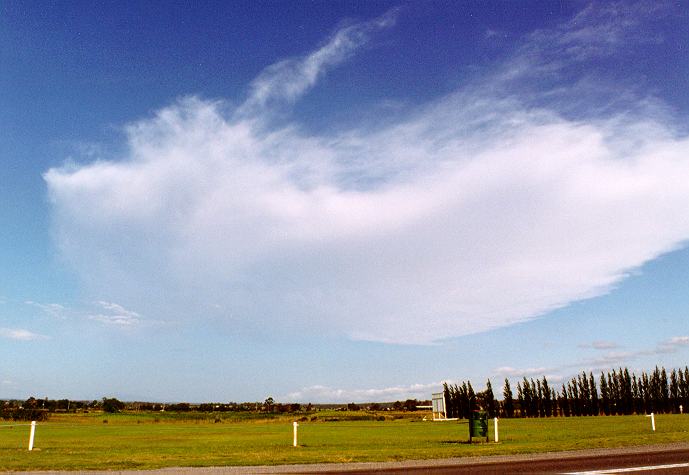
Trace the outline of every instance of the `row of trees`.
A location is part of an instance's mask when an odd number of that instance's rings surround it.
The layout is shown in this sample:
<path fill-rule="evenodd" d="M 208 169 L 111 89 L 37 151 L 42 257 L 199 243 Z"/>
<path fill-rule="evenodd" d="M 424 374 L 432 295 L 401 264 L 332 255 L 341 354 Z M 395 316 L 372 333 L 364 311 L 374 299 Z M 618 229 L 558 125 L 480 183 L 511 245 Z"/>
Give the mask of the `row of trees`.
<path fill-rule="evenodd" d="M 677 413 L 689 407 L 689 368 L 674 369 L 668 374 L 665 369 L 656 367 L 651 373 L 642 372 L 639 376 L 624 368 L 600 374 L 597 384 L 593 374 L 583 372 L 564 383 L 558 391 L 550 385 L 546 377 L 537 380 L 524 378 L 517 385 L 517 395 L 515 399 L 509 380 L 505 378 L 502 401 L 495 400 L 489 379 L 484 391 L 475 393 L 469 381 L 453 385 L 444 384 L 447 417 L 468 418 L 471 410 L 479 408 L 487 411 L 489 417 L 534 417 L 610 415 L 660 413 Z"/>
<path fill-rule="evenodd" d="M 488 380 L 484 392 L 475 393 L 470 381 L 463 382 L 459 384 L 452 385 L 444 384 L 444 390 L 445 400 L 447 405 L 446 412 L 448 418 L 469 418 L 471 411 L 480 407 L 488 412 L 488 417 L 492 417 L 497 416 L 500 404 L 494 396 L 490 380 Z"/>

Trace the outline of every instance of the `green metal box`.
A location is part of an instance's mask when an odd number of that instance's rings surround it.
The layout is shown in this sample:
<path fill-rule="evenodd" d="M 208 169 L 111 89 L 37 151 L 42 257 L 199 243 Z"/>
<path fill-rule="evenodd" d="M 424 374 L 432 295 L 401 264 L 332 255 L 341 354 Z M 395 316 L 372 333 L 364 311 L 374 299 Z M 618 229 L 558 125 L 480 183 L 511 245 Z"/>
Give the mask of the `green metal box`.
<path fill-rule="evenodd" d="M 488 430 L 487 411 L 472 411 L 471 416 L 469 420 L 469 441 L 471 442 L 474 437 L 485 437 L 488 442 Z"/>

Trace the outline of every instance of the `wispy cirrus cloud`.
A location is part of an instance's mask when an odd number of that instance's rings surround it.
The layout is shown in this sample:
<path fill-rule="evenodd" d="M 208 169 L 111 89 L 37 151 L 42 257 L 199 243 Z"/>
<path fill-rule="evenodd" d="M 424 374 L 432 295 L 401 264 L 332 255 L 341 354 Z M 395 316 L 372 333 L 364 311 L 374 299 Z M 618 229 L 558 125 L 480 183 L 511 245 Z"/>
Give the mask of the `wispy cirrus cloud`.
<path fill-rule="evenodd" d="M 270 66 L 249 87 L 249 98 L 236 111 L 221 102 L 187 97 L 127 127 L 128 152 L 118 160 L 98 160 L 86 165 L 50 169 L 45 175 L 53 207 L 56 237 L 63 253 L 94 293 L 113 295 L 156 317 L 227 320 L 234 329 L 253 325 L 266 331 L 289 328 L 349 334 L 352 338 L 394 343 L 428 343 L 444 338 L 484 331 L 532 319 L 572 302 L 604 294 L 641 265 L 684 244 L 689 237 L 689 221 L 676 218 L 689 215 L 689 138 L 676 130 L 677 122 L 657 100 L 629 91 L 629 101 L 619 101 L 620 91 L 597 86 L 594 100 L 588 93 L 596 82 L 583 80 L 595 69 L 582 67 L 595 51 L 598 58 L 619 43 L 615 39 L 598 48 L 587 29 L 608 30 L 613 39 L 634 28 L 625 16 L 587 11 L 584 23 L 571 22 L 527 37 L 514 55 L 459 90 L 377 124 L 316 134 L 304 132 L 295 118 L 277 126 L 270 121 L 271 108 L 297 100 L 330 68 L 354 53 L 374 32 L 392 25 L 392 17 L 351 25 L 335 33 L 324 46 L 307 55 Z M 126 326 L 137 321 L 138 314 L 109 310 L 93 318 Z M 532 82 L 535 70 L 544 78 L 549 70 L 557 82 Z"/>
<path fill-rule="evenodd" d="M 118 304 L 104 301 L 96 302 L 101 311 L 97 313 L 87 315 L 88 319 L 110 325 L 122 327 L 130 327 L 138 325 L 142 322 L 141 315 L 134 311 L 128 310 Z"/>
<path fill-rule="evenodd" d="M 628 41 L 633 43 L 655 41 L 655 37 L 645 34 L 642 28 L 645 21 L 656 15 L 660 16 L 667 8 L 659 2 L 655 5 L 644 2 L 633 3 L 629 2 L 625 4 L 619 3 L 597 4 L 593 2 L 584 8 L 569 21 L 555 27 L 556 35 L 547 30 L 541 30 L 532 34 L 533 45 L 545 50 L 550 54 L 555 53 L 567 60 L 585 61 L 593 58 L 606 57 L 618 52 L 621 47 Z"/>
<path fill-rule="evenodd" d="M 277 105 L 293 103 L 309 89 L 314 86 L 319 78 L 329 69 L 341 63 L 354 54 L 356 50 L 366 44 L 374 33 L 389 28 L 394 25 L 398 12 L 396 8 L 371 21 L 352 24 L 336 31 L 323 46 L 302 58 L 295 58 L 283 60 L 268 67 L 250 84 L 250 94 L 238 112 L 246 114 L 254 114 L 268 105 Z"/>
<path fill-rule="evenodd" d="M 143 318 L 138 312 L 126 309 L 121 305 L 116 303 L 101 300 L 90 303 L 68 306 L 58 303 L 41 303 L 29 300 L 24 302 L 25 304 L 42 310 L 44 314 L 57 319 L 62 320 L 70 319 L 74 321 L 79 320 L 89 320 L 112 326 L 121 327 L 133 327 L 138 326 L 145 322 L 148 323 L 159 323 Z"/>
<path fill-rule="evenodd" d="M 60 319 L 65 319 L 66 315 L 70 310 L 63 305 L 58 303 L 42 303 L 31 301 L 25 301 L 25 304 L 38 308 L 48 315 L 55 318 Z"/>

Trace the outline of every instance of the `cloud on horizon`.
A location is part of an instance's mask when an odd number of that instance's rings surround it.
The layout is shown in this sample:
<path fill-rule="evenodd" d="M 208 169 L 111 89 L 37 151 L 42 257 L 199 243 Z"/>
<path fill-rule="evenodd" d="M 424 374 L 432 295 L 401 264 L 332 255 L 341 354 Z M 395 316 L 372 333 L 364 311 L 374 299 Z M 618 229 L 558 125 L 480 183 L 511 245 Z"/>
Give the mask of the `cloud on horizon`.
<path fill-rule="evenodd" d="M 292 103 L 316 83 L 317 79 L 364 45 L 375 31 L 392 26 L 391 17 L 348 26 L 312 54 L 271 65 L 251 84 L 248 99 L 233 111 L 224 102 L 188 97 L 126 127 L 128 152 L 120 158 L 50 169 L 44 174 L 53 208 L 55 236 L 60 249 L 91 291 L 157 318 L 225 320 L 235 328 L 305 329 L 314 333 L 348 334 L 351 338 L 394 343 L 426 343 L 524 322 L 579 300 L 604 294 L 644 263 L 684 245 L 689 236 L 689 209 L 689 138 L 677 132 L 665 106 L 656 99 L 597 88 L 594 100 L 589 93 L 596 83 L 589 75 L 572 75 L 571 68 L 586 71 L 585 61 L 610 53 L 636 25 L 615 13 L 585 11 L 580 21 L 530 35 L 513 55 L 465 87 L 373 127 L 349 128 L 318 135 L 305 133 L 296 119 L 276 123 L 270 105 Z M 608 29 L 615 37 L 601 46 L 592 43 L 592 30 Z M 558 86 L 528 88 L 535 72 L 556 82 Z"/>
<path fill-rule="evenodd" d="M 652 348 L 644 348 L 621 351 L 619 344 L 609 341 L 596 341 L 591 344 L 578 345 L 579 348 L 587 348 L 599 351 L 604 350 L 606 351 L 593 357 L 588 357 L 556 366 L 545 367 L 516 368 L 509 366 L 498 367 L 493 370 L 493 375 L 515 379 L 546 376 L 549 381 L 561 381 L 572 377 L 572 371 L 576 372 L 574 376 L 580 371 L 591 372 L 609 371 L 615 369 L 629 366 L 641 357 L 648 356 L 655 356 L 679 351 L 689 345 L 689 336 L 683 335 L 672 337 L 658 343 Z M 650 367 L 643 370 L 648 371 Z"/>
<path fill-rule="evenodd" d="M 435 382 L 426 384 L 415 384 L 382 388 L 352 389 L 334 388 L 321 385 L 316 385 L 303 388 L 279 398 L 280 401 L 305 403 L 310 401 L 314 402 L 346 403 L 353 402 L 357 403 L 366 402 L 388 402 L 413 398 L 421 400 L 429 399 L 432 392 L 442 391 L 442 382 Z"/>

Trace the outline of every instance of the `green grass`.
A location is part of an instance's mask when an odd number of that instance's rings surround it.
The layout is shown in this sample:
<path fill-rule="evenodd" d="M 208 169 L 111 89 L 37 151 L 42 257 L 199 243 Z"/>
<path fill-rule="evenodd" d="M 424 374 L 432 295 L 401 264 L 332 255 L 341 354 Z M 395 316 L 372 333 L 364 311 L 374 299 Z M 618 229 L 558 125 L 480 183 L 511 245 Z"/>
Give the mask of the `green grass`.
<path fill-rule="evenodd" d="M 650 419 L 640 416 L 593 417 L 537 419 L 504 419 L 500 421 L 500 443 L 466 444 L 468 428 L 465 422 L 424 422 L 418 413 L 411 418 L 387 415 L 385 421 L 375 421 L 381 414 L 329 412 L 317 414 L 317 420 L 299 423 L 299 448 L 292 447 L 292 418 L 284 416 L 272 417 L 231 413 L 219 415 L 175 414 L 165 413 L 60 415 L 38 425 L 34 452 L 27 451 L 29 427 L 0 427 L 0 470 L 34 470 L 143 469 L 171 466 L 204 466 L 379 461 L 525 453 L 675 442 L 686 441 L 689 435 L 689 416 L 673 415 L 656 416 L 657 432 L 650 432 Z M 372 420 L 343 420 L 353 416 Z"/>

